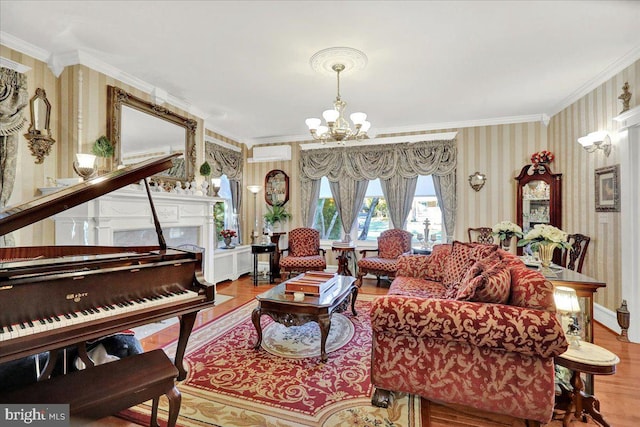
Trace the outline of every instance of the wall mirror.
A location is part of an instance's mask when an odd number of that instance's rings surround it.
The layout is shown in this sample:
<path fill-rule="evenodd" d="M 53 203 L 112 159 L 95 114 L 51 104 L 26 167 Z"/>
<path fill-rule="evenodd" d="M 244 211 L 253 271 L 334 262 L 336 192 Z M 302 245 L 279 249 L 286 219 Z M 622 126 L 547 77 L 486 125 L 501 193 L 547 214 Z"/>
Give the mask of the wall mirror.
<path fill-rule="evenodd" d="M 30 125 L 27 134 L 24 135 L 29 142 L 29 147 L 32 153 L 36 158 L 35 163 L 39 164 L 43 163 L 45 156 L 49 155 L 51 147 L 55 142 L 51 135 L 50 124 L 51 106 L 48 100 L 44 89 L 38 87 L 35 94 L 30 101 Z"/>
<path fill-rule="evenodd" d="M 119 165 L 127 165 L 162 155 L 180 152 L 183 156 L 175 159 L 173 167 L 167 171 L 155 176 L 155 180 L 169 182 L 190 182 L 194 180 L 196 157 L 195 137 L 197 126 L 197 122 L 172 112 L 163 107 L 144 100 L 113 86 L 108 86 L 108 103 L 107 136 L 114 145 L 115 149 L 115 162 Z"/>
<path fill-rule="evenodd" d="M 268 172 L 265 178 L 265 202 L 271 206 L 276 205 L 282 205 L 286 204 L 289 198 L 289 178 L 286 173 L 280 170 L 273 170 Z"/>

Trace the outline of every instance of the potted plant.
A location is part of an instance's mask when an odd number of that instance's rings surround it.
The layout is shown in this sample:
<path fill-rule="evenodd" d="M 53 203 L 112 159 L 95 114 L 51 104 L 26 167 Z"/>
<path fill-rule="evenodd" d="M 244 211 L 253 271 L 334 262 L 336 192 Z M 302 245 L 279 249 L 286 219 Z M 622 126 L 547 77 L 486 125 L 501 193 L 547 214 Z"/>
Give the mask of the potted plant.
<path fill-rule="evenodd" d="M 267 207 L 267 211 L 264 215 L 264 220 L 275 228 L 276 224 L 280 224 L 286 221 L 293 216 L 285 209 L 283 205 L 275 204 Z"/>
<path fill-rule="evenodd" d="M 111 169 L 107 163 L 109 159 L 113 158 L 114 152 L 115 152 L 114 147 L 110 140 L 104 135 L 98 138 L 94 143 L 91 150 L 93 154 L 102 159 L 101 164 L 99 168 L 100 172 L 107 172 Z"/>

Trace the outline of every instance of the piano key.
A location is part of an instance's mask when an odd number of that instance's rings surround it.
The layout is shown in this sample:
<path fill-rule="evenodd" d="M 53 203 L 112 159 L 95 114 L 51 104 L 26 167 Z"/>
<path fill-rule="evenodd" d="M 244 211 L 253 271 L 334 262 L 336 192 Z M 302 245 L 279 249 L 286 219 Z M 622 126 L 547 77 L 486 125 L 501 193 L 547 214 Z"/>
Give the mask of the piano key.
<path fill-rule="evenodd" d="M 60 316 L 67 319 L 67 315 L 55 315 L 41 319 L 33 319 L 30 324 L 25 323 L 24 330 L 19 324 L 9 325 L 4 328 L 4 333 L 0 335 L 0 341 L 6 341 L 20 337 L 27 336 L 84 323 L 109 317 L 170 304 L 174 304 L 200 298 L 196 292 L 186 290 L 179 292 L 171 293 L 171 296 L 163 295 L 157 295 L 158 299 L 152 300 L 149 298 L 145 298 L 146 301 L 139 302 L 123 301 L 121 308 L 119 303 L 111 310 L 104 310 L 104 307 L 94 307 L 89 309 L 68 313 L 71 319 L 63 320 Z"/>

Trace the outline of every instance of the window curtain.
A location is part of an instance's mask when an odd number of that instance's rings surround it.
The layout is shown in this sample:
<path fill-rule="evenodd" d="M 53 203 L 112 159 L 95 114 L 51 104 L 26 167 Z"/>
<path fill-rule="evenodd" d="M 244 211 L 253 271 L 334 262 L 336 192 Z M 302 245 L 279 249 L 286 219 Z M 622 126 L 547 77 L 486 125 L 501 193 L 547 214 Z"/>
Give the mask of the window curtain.
<path fill-rule="evenodd" d="M 0 71 L 0 210 L 5 207 L 13 191 L 15 180 L 19 133 L 24 127 L 26 120 L 23 116 L 23 111 L 29 102 L 26 78 L 24 74 L 2 67 Z M 0 247 L 16 246 L 12 233 L 0 236 Z"/>
<path fill-rule="evenodd" d="M 386 199 L 392 225 L 393 228 L 397 228 L 404 229 L 408 216 L 412 207 L 412 204 L 415 193 L 418 177 L 406 178 L 399 175 L 395 175 L 389 179 L 384 180 L 380 180 L 383 194 Z"/>
<path fill-rule="evenodd" d="M 238 242 L 242 244 L 242 232 L 239 226 L 240 219 L 239 215 L 242 205 L 242 185 L 243 165 L 244 161 L 242 153 L 207 141 L 205 144 L 205 157 L 211 164 L 212 177 L 216 178 L 221 176 L 226 175 L 230 182 L 233 227 L 235 227 L 238 234 Z"/>
<path fill-rule="evenodd" d="M 321 185 L 321 179 L 317 179 L 315 180 L 310 180 L 301 183 L 301 189 L 302 195 L 301 199 L 302 213 L 302 225 L 312 229 L 313 225 L 317 207 L 317 202 L 319 197 Z"/>
<path fill-rule="evenodd" d="M 330 189 L 342 222 L 342 225 L 345 235 L 349 235 L 353 226 L 357 219 L 358 212 L 362 204 L 365 197 L 368 184 L 368 180 L 344 179 L 334 182 L 330 181 Z"/>
<path fill-rule="evenodd" d="M 314 150 L 303 150 L 300 156 L 299 167 L 302 186 L 310 185 L 309 181 L 318 180 L 326 176 L 330 182 L 343 181 L 348 178 L 358 181 L 380 179 L 381 181 L 393 179 L 397 176 L 407 179 L 423 175 L 432 175 L 439 194 L 438 198 L 447 235 L 452 237 L 455 225 L 456 199 L 455 179 L 457 155 L 456 142 L 455 140 L 425 141 L 421 142 L 365 146 L 337 147 Z M 396 207 L 391 207 L 392 210 L 401 209 Z M 310 194 L 306 189 L 303 194 Z M 397 200 L 404 200 L 406 196 Z"/>
<path fill-rule="evenodd" d="M 457 208 L 456 183 L 456 176 L 454 172 L 453 174 L 441 176 L 434 175 L 433 178 L 435 192 L 442 214 L 447 240 L 449 243 L 453 241 L 453 234 L 455 227 L 455 216 Z"/>

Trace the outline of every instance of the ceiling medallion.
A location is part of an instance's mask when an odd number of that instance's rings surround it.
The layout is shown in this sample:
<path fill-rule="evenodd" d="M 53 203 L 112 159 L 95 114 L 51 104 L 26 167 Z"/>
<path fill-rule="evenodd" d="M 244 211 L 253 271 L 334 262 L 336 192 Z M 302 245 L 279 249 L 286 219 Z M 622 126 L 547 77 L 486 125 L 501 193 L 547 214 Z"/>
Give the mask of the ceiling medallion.
<path fill-rule="evenodd" d="M 310 62 L 312 69 L 323 74 L 329 71 L 337 75 L 337 95 L 333 105 L 333 109 L 325 110 L 322 115 L 326 122 L 326 126 L 321 124 L 321 119 L 315 118 L 310 118 L 305 121 L 313 138 L 324 143 L 328 141 L 337 141 L 344 145 L 347 140 L 359 140 L 368 138 L 367 132 L 371 125 L 366 119 L 367 115 L 361 112 L 351 113 L 350 118 L 354 125 L 354 130 L 350 127 L 349 123 L 344 117 L 344 110 L 347 102 L 342 101 L 340 94 L 340 74 L 345 72 L 364 69 L 367 63 L 367 57 L 362 51 L 345 47 L 326 48 L 318 52 L 311 57 Z"/>

